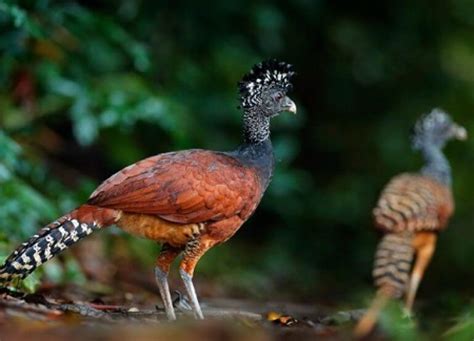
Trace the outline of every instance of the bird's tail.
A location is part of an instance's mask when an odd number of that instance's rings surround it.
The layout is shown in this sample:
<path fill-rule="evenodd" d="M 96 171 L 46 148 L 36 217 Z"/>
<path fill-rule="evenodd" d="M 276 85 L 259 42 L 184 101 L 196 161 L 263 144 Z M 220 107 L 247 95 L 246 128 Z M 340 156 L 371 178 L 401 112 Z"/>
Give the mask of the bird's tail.
<path fill-rule="evenodd" d="M 366 313 L 359 322 L 354 331 L 355 337 L 363 337 L 367 335 L 372 331 L 380 313 L 390 299 L 395 298 L 399 298 L 405 294 L 410 276 L 409 275 L 414 255 L 413 238 L 413 233 L 402 233 L 398 234 L 386 234 L 379 243 L 376 251 L 374 264 L 373 275 L 375 283 L 378 289 L 376 296 Z"/>
<path fill-rule="evenodd" d="M 86 236 L 99 229 L 115 223 L 120 218 L 120 211 L 89 205 L 83 205 L 44 227 L 36 234 L 27 241 L 22 244 L 8 257 L 2 267 L 0 267 L 0 283 L 7 283 L 16 278 L 23 279 L 33 272 L 36 268 Z"/>

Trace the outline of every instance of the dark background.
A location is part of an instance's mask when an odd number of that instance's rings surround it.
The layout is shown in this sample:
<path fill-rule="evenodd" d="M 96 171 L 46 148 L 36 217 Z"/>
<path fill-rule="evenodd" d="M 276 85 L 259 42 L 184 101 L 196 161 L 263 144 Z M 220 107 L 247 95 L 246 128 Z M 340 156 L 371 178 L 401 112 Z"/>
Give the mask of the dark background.
<path fill-rule="evenodd" d="M 235 83 L 259 60 L 275 57 L 292 63 L 298 73 L 291 96 L 298 105 L 298 116 L 282 115 L 272 121 L 272 135 L 277 161 L 276 174 L 257 212 L 229 242 L 210 251 L 199 265 L 195 281 L 212 283 L 201 295 L 243 297 L 264 300 L 285 299 L 340 308 L 363 307 L 372 292 L 370 273 L 377 237 L 371 226 L 371 210 L 383 185 L 396 173 L 420 169 L 422 158 L 410 149 L 409 134 L 415 119 L 435 106 L 445 109 L 470 132 L 474 131 L 474 3 L 466 0 L 399 2 L 365 1 L 183 1 L 38 1 L 0 2 L 0 254 L 4 256 L 37 229 L 83 201 L 100 182 L 119 169 L 149 155 L 186 148 L 232 149 L 239 144 L 242 130 Z M 474 285 L 473 178 L 474 143 L 472 139 L 464 143 L 452 142 L 445 151 L 452 164 L 457 211 L 447 231 L 441 235 L 436 254 L 419 291 L 418 310 L 433 321 L 420 323 L 422 329 L 446 330 L 455 317 L 470 311 Z M 140 265 L 140 271 L 150 272 L 158 248 L 154 243 L 122 235 L 115 228 L 98 237 L 111 258 L 117 250 L 128 249 L 124 257 Z M 67 253 L 60 266 L 52 262 L 24 283 L 31 290 L 43 274 L 51 282 L 84 280 L 76 256 Z"/>

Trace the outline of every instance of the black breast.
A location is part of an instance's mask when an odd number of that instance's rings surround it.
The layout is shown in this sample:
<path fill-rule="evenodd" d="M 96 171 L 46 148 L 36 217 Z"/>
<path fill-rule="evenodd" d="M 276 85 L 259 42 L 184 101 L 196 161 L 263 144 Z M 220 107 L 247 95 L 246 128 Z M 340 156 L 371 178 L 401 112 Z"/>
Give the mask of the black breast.
<path fill-rule="evenodd" d="M 235 151 L 226 154 L 239 160 L 244 165 L 255 169 L 257 173 L 263 188 L 265 190 L 269 184 L 272 176 L 275 162 L 274 160 L 273 149 L 270 139 L 265 140 L 265 141 L 258 143 L 243 144 Z"/>

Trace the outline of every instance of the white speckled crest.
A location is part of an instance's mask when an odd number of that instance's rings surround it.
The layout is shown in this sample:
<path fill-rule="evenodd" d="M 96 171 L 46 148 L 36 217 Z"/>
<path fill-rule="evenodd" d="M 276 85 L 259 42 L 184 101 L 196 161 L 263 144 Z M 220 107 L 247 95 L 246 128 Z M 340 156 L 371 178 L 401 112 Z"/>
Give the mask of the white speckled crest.
<path fill-rule="evenodd" d="M 249 108 L 259 104 L 261 101 L 260 95 L 267 89 L 278 89 L 286 93 L 291 89 L 292 85 L 290 81 L 292 76 L 296 73 L 292 69 L 292 65 L 274 60 L 268 60 L 255 65 L 248 74 L 245 75 L 239 83 L 239 90 L 241 98 L 241 103 L 244 108 Z"/>

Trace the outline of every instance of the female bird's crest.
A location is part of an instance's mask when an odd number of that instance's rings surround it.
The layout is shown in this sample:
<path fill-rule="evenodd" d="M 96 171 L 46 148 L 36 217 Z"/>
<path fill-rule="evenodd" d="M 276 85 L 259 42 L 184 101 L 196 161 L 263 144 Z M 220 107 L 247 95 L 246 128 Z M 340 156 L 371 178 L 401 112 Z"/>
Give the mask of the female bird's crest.
<path fill-rule="evenodd" d="M 453 125 L 453 122 L 450 116 L 445 112 L 439 108 L 435 108 L 429 113 L 423 116 L 417 121 L 413 130 L 413 145 L 415 149 L 420 149 L 424 144 L 428 143 L 441 146 L 451 137 L 451 129 Z"/>
<path fill-rule="evenodd" d="M 245 75 L 239 83 L 239 90 L 241 98 L 241 104 L 243 108 L 249 108 L 259 104 L 262 102 L 261 95 L 270 89 L 278 90 L 285 93 L 291 90 L 292 85 L 290 81 L 292 76 L 296 73 L 292 69 L 292 65 L 272 59 L 273 60 L 267 60 L 255 65 L 248 74 Z"/>

